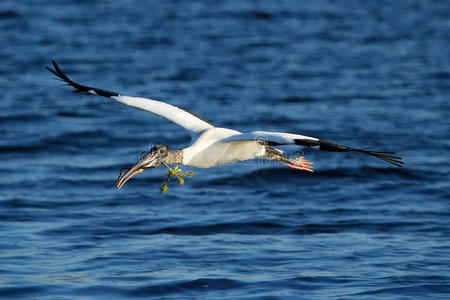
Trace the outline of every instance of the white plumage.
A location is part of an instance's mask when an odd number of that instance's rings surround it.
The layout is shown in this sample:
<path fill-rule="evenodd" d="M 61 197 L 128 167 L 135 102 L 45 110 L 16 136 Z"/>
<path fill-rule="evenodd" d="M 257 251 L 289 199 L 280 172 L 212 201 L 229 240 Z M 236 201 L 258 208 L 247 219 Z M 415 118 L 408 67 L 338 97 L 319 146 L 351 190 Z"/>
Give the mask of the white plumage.
<path fill-rule="evenodd" d="M 203 132 L 208 129 L 213 128 L 212 125 L 189 112 L 178 107 L 163 102 L 145 98 L 125 96 L 121 95 L 115 96 L 109 97 L 127 105 L 132 106 L 151 112 L 167 119 L 181 126 L 187 130 L 193 133 L 197 134 Z"/>
<path fill-rule="evenodd" d="M 142 109 L 163 117 L 181 126 L 191 132 L 191 145 L 181 150 L 172 151 L 165 146 L 156 146 L 149 153 L 127 172 L 119 177 L 117 185 L 120 189 L 125 182 L 135 175 L 142 172 L 146 169 L 156 167 L 162 164 L 172 163 L 205 168 L 245 160 L 257 158 L 270 159 L 300 170 L 312 171 L 311 163 L 302 158 L 290 158 L 284 155 L 283 151 L 272 147 L 289 144 L 317 148 L 324 151 L 341 152 L 354 151 L 364 153 L 381 159 L 397 166 L 402 166 L 401 157 L 394 156 L 392 151 L 378 151 L 352 148 L 329 141 L 297 134 L 278 132 L 256 131 L 249 133 L 243 133 L 231 129 L 216 127 L 198 116 L 184 109 L 159 101 L 145 98 L 126 96 L 105 90 L 85 86 L 74 82 L 63 73 L 55 61 L 52 61 L 54 69 L 46 68 L 69 85 L 75 88 L 75 92 L 83 92 L 113 99 L 124 104 Z"/>

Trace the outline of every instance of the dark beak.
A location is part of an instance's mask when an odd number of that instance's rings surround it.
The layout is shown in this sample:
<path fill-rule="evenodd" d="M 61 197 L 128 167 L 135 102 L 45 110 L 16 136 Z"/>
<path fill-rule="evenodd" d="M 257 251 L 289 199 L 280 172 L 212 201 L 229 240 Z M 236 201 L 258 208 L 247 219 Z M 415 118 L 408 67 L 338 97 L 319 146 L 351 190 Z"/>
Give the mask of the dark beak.
<path fill-rule="evenodd" d="M 160 165 L 159 161 L 159 157 L 154 153 L 150 153 L 147 155 L 138 162 L 130 169 L 127 172 L 123 173 L 124 169 L 123 168 L 119 177 L 116 182 L 116 187 L 120 190 L 126 182 L 136 175 L 143 172 L 144 170 L 148 168 L 152 168 L 156 167 Z"/>

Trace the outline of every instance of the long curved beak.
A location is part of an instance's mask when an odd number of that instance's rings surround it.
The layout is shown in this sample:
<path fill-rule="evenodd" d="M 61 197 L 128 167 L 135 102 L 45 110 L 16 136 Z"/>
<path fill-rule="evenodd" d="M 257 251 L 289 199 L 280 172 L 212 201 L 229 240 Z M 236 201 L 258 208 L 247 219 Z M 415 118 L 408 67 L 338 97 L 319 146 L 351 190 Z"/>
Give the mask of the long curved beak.
<path fill-rule="evenodd" d="M 125 173 L 123 175 L 123 168 L 120 175 L 116 182 L 116 185 L 119 190 L 120 190 L 125 183 L 133 177 L 138 174 L 143 172 L 144 170 L 143 168 L 139 168 L 135 165 Z"/>
<path fill-rule="evenodd" d="M 116 182 L 116 187 L 120 190 L 126 182 L 136 175 L 142 173 L 145 169 L 150 168 L 152 168 L 157 166 L 160 164 L 157 164 L 158 158 L 154 153 L 150 153 L 143 158 L 138 162 L 130 169 L 127 172 L 123 173 L 124 169 L 121 170 L 121 173 L 119 177 Z"/>

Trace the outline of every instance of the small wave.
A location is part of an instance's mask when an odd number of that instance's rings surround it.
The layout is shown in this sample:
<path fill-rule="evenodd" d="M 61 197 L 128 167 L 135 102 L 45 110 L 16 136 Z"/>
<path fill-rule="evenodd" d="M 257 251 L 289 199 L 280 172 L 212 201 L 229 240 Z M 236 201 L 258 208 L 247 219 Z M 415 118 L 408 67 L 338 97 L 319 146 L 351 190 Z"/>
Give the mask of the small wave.
<path fill-rule="evenodd" d="M 47 118 L 43 115 L 37 114 L 18 114 L 16 115 L 11 114 L 4 116 L 0 116 L 0 123 L 3 122 L 12 122 L 17 121 L 21 122 L 26 121 L 33 121 L 33 122 L 46 119 Z"/>
<path fill-rule="evenodd" d="M 103 130 L 88 130 L 84 131 L 80 131 L 74 132 L 64 133 L 54 139 L 59 141 L 68 139 L 81 138 L 90 137 L 97 138 L 100 136 L 108 136 L 111 134 L 107 131 Z"/>
<path fill-rule="evenodd" d="M 245 223 L 224 223 L 214 224 L 202 226 L 190 226 L 168 227 L 163 228 L 153 231 L 152 234 L 163 234 L 165 233 L 179 235 L 205 235 L 221 233 L 251 234 L 267 234 L 274 231 L 280 232 L 288 228 L 282 225 L 274 223 L 268 222 L 249 222 Z"/>
<path fill-rule="evenodd" d="M 234 51 L 240 52 L 248 50 L 254 50 L 260 48 L 279 48 L 283 47 L 283 44 L 275 41 L 267 41 L 263 42 L 257 41 L 252 41 L 254 42 L 249 42 L 239 45 L 234 48 Z M 270 61 L 268 58 L 264 57 L 253 57 L 248 61 L 255 63 L 266 63 Z"/>
<path fill-rule="evenodd" d="M 11 10 L 8 10 L 4 11 L 0 11 L 0 19 L 15 19 L 20 18 L 20 14 L 15 11 Z"/>
<path fill-rule="evenodd" d="M 439 71 L 437 72 L 433 72 L 428 74 L 428 77 L 434 79 L 450 79 L 450 71 Z"/>
<path fill-rule="evenodd" d="M 139 38 L 135 42 L 134 40 L 134 45 L 140 48 L 157 47 L 155 46 L 162 45 L 171 45 L 175 42 L 169 37 L 165 36 L 157 37 L 152 37 L 147 36 Z"/>
<path fill-rule="evenodd" d="M 315 170 L 314 173 L 305 172 L 283 167 L 276 167 L 264 168 L 252 171 L 248 173 L 238 174 L 211 179 L 206 181 L 209 184 L 215 185 L 219 184 L 238 185 L 244 185 L 253 184 L 256 182 L 285 182 L 286 180 L 309 179 L 320 180 L 325 177 L 334 178 L 384 178 L 393 177 L 407 179 L 430 179 L 439 175 L 429 171 L 427 175 L 422 171 L 409 168 L 370 167 L 364 166 L 359 168 L 351 168 L 329 169 L 322 170 L 320 169 Z"/>
<path fill-rule="evenodd" d="M 301 226 L 293 231 L 294 233 L 303 235 L 308 234 L 331 233 L 353 232 L 357 231 L 372 232 L 384 232 L 382 233 L 397 231 L 407 228 L 422 226 L 424 224 L 417 222 L 391 222 L 377 223 L 353 221 L 344 221 L 346 222 L 341 222 L 326 224 L 308 224 Z"/>
<path fill-rule="evenodd" d="M 306 178 L 311 176 L 311 174 L 302 172 L 288 168 L 280 167 L 278 168 L 274 167 L 270 167 L 252 171 L 248 173 L 238 174 L 233 174 L 229 176 L 225 176 L 218 178 L 214 178 L 206 181 L 206 183 L 213 185 L 225 184 L 232 185 L 247 185 L 252 184 L 256 181 L 279 181 L 284 180 L 288 178 L 293 178 L 292 175 L 296 175 L 296 177 L 304 177 Z"/>
<path fill-rule="evenodd" d="M 224 233 L 228 234 L 255 235 L 263 234 L 268 235 L 275 234 L 279 235 L 286 234 L 298 234 L 302 235 L 319 234 L 333 234 L 345 232 L 357 232 L 361 231 L 380 232 L 395 232 L 413 229 L 417 230 L 424 225 L 419 222 L 383 222 L 379 223 L 373 222 L 349 221 L 342 221 L 342 222 L 318 224 L 312 223 L 308 224 L 291 226 L 270 222 L 249 222 L 221 223 L 206 225 L 191 225 L 171 227 L 166 227 L 149 232 L 149 234 L 193 235 L 197 236 Z M 134 231 L 129 233 L 136 233 Z"/>
<path fill-rule="evenodd" d="M 338 169 L 318 170 L 314 172 L 318 175 L 329 177 L 368 177 L 373 178 L 379 176 L 389 177 L 390 176 L 395 175 L 395 176 L 407 179 L 424 179 L 425 177 L 421 171 L 408 168 L 379 167 L 372 167 L 364 166 L 359 168 L 342 168 Z"/>
<path fill-rule="evenodd" d="M 280 99 L 280 101 L 288 103 L 297 103 L 312 102 L 316 101 L 316 99 L 311 97 L 292 96 L 290 96 L 288 97 L 287 97 Z"/>
<path fill-rule="evenodd" d="M 176 73 L 168 77 L 167 79 L 173 81 L 188 81 L 200 79 L 206 72 L 206 70 L 199 68 L 186 68 L 181 70 L 180 70 Z"/>
<path fill-rule="evenodd" d="M 36 141 L 31 142 L 27 144 L 15 145 L 13 144 L 0 146 L 0 153 L 23 152 L 34 152 L 43 150 L 48 152 L 54 147 L 62 147 L 66 149 L 77 148 L 91 148 L 93 143 L 95 145 L 99 144 L 104 145 L 104 139 L 113 139 L 110 133 L 100 130 L 91 130 L 87 131 L 65 133 L 52 137 L 46 137 Z M 95 142 L 91 143 L 86 143 L 86 139 L 88 139 L 90 138 Z M 83 138 L 83 143 L 79 142 L 76 142 Z M 103 137 L 100 140 L 99 137 Z"/>
<path fill-rule="evenodd" d="M 450 293 L 450 285 L 440 284 L 433 284 L 413 284 L 404 286 L 396 287 L 391 287 L 383 288 L 361 292 L 353 295 L 359 296 L 366 295 L 393 295 L 396 299 L 400 295 L 411 297 L 418 295 L 427 295 L 434 299 L 433 294 L 446 294 Z M 415 282 L 421 282 L 419 277 Z"/>
<path fill-rule="evenodd" d="M 0 146 L 0 153 L 9 153 L 28 152 L 32 152 L 44 149 L 44 145 L 36 144 L 33 144 L 29 145 L 8 145 Z"/>
<path fill-rule="evenodd" d="M 5 200 L 0 202 L 2 206 L 2 207 L 7 208 L 22 208 L 20 209 L 27 208 L 41 209 L 48 208 L 49 204 L 46 202 L 32 201 L 28 201 L 24 199 L 18 198 L 12 198 L 14 199 Z"/>
<path fill-rule="evenodd" d="M 1 288 L 1 293 L 2 297 L 13 299 L 18 297 L 33 296 L 41 295 L 43 293 L 47 290 L 44 286 L 40 285 L 36 285 L 28 286 L 22 285 L 19 287 L 5 287 Z"/>
<path fill-rule="evenodd" d="M 57 112 L 56 115 L 62 117 L 81 118 L 90 118 L 98 116 L 97 114 L 88 113 L 84 112 L 70 111 L 59 111 L 61 112 Z"/>
<path fill-rule="evenodd" d="M 30 213 L 25 213 L 15 214 L 7 212 L 5 213 L 0 213 L 0 221 L 3 225 L 6 222 L 35 222 L 39 220 L 39 216 L 36 216 L 36 214 Z"/>
<path fill-rule="evenodd" d="M 224 17 L 226 16 L 238 19 L 255 20 L 269 20 L 275 17 L 275 15 L 271 13 L 260 10 L 251 10 L 251 11 L 231 12 L 228 13 L 224 15 L 222 16 Z"/>
<path fill-rule="evenodd" d="M 389 36 L 387 35 L 382 35 L 376 34 L 378 35 L 372 35 L 366 36 L 361 39 L 361 43 L 364 44 L 371 44 L 384 43 L 398 41 L 399 39 L 406 38 L 406 36 L 396 35 Z"/>
<path fill-rule="evenodd" d="M 142 287 L 137 288 L 129 291 L 127 295 L 135 297 L 137 296 L 160 295 L 164 295 L 178 293 L 185 293 L 191 291 L 204 291 L 223 290 L 227 290 L 241 287 L 245 285 L 245 283 L 241 281 L 222 278 L 213 279 L 209 278 L 198 278 L 200 279 L 179 282 L 174 284 L 158 285 L 150 285 Z"/>
<path fill-rule="evenodd" d="M 86 189 L 90 187 L 95 188 L 103 187 L 106 188 L 110 188 L 114 187 L 114 182 L 115 178 L 111 178 L 111 180 L 107 179 L 86 179 L 78 177 L 74 178 L 58 178 L 54 180 L 53 184 L 57 184 L 59 186 L 67 186 L 72 187 L 77 186 L 81 186 Z"/>

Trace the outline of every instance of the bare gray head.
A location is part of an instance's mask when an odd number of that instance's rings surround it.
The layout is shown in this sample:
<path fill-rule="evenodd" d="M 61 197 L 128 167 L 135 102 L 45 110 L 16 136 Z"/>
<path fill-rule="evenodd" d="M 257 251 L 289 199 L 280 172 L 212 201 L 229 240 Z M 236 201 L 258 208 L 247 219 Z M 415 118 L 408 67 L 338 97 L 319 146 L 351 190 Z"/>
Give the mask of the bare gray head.
<path fill-rule="evenodd" d="M 125 173 L 120 175 L 116 183 L 117 188 L 121 189 L 124 184 L 130 179 L 136 175 L 143 172 L 145 169 L 152 168 L 156 168 L 162 164 L 173 163 L 182 163 L 177 161 L 173 161 L 171 153 L 179 151 L 171 151 L 167 146 L 163 145 L 158 145 L 151 148 L 149 152 L 141 159 L 130 169 Z"/>

